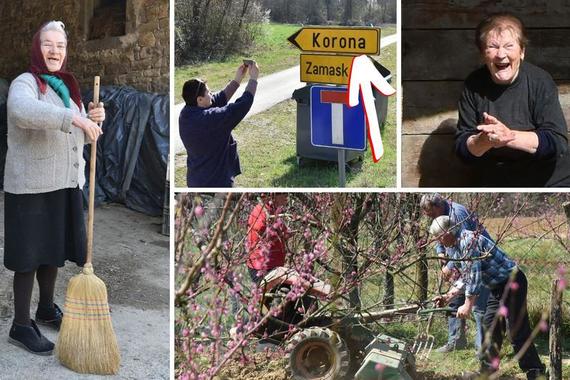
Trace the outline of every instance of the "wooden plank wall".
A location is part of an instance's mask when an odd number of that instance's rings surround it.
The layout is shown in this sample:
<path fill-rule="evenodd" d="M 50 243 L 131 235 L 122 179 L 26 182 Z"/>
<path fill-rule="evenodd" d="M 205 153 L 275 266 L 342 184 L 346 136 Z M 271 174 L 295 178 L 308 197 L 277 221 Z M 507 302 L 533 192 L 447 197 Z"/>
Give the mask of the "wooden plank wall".
<path fill-rule="evenodd" d="M 551 74 L 559 86 L 560 98 L 567 122 L 570 127 L 570 0 L 506 0 L 498 2 L 485 0 L 429 0 L 425 1 L 407 0 L 402 2 L 402 72 L 403 94 L 402 155 L 402 187 L 465 187 L 472 186 L 470 174 L 473 170 L 461 162 L 454 154 L 454 136 L 457 120 L 457 104 L 466 76 L 482 64 L 479 54 L 474 42 L 474 28 L 488 14 L 501 11 L 511 11 L 522 19 L 527 29 L 530 41 L 526 54 L 526 60 L 543 68 Z"/>

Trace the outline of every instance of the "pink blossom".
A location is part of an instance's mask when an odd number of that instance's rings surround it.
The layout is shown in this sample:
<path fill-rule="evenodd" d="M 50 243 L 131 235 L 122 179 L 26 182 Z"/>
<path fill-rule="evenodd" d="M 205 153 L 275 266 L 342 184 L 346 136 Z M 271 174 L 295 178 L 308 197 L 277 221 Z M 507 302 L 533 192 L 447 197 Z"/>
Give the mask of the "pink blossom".
<path fill-rule="evenodd" d="M 506 306 L 502 305 L 499 309 L 498 313 L 500 316 L 507 317 L 508 313 L 508 308 Z"/>
<path fill-rule="evenodd" d="M 548 331 L 549 326 L 545 319 L 541 319 L 539 323 L 539 327 L 540 331 L 544 332 Z"/>
<path fill-rule="evenodd" d="M 203 216 L 204 214 L 204 209 L 201 205 L 197 205 L 194 210 L 194 214 L 199 218 Z"/>
<path fill-rule="evenodd" d="M 567 282 L 565 278 L 560 278 L 558 282 L 558 287 L 557 285 L 558 291 L 562 291 L 561 292 L 565 290 L 567 286 Z"/>
<path fill-rule="evenodd" d="M 517 291 L 519 289 L 520 285 L 516 282 L 512 282 L 510 285 L 510 289 L 513 291 Z"/>
<path fill-rule="evenodd" d="M 500 358 L 498 357 L 494 357 L 491 362 L 491 366 L 494 370 L 498 370 L 500 365 Z"/>
<path fill-rule="evenodd" d="M 188 337 L 189 335 L 189 329 L 185 328 L 182 331 L 182 336 L 184 337 Z"/>

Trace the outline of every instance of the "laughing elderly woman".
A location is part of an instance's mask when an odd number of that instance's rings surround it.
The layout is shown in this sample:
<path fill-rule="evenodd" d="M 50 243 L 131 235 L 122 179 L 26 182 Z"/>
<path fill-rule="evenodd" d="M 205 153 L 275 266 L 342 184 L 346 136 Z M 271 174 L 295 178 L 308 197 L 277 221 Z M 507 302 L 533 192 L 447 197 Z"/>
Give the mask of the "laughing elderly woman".
<path fill-rule="evenodd" d="M 59 329 L 62 318 L 62 311 L 53 301 L 55 283 L 58 269 L 68 260 L 83 266 L 85 259 L 85 227 L 83 213 L 82 188 L 85 182 L 84 171 L 85 163 L 82 156 L 85 141 L 95 141 L 102 132 L 96 123 L 104 121 L 105 115 L 102 103 L 95 107 L 90 103 L 88 116 L 81 102 L 79 85 L 74 76 L 66 70 L 67 38 L 63 23 L 55 20 L 45 24 L 33 37 L 29 71 L 17 77 L 11 84 L 7 102 L 8 124 L 8 147 L 5 168 L 4 186 L 5 194 L 5 232 L 4 263 L 7 269 L 14 271 L 14 319 L 9 334 L 9 341 L 36 354 L 49 355 L 55 345 L 42 335 L 35 321 Z M 39 302 L 34 321 L 30 317 L 30 304 L 35 276 L 39 286 Z"/>
<path fill-rule="evenodd" d="M 524 61 L 526 48 L 528 41 L 524 26 L 519 18 L 507 13 L 493 14 L 480 23 L 476 30 L 476 43 L 485 64 L 468 76 L 459 104 L 459 118 L 456 139 L 456 152 L 461 158 L 477 165 L 481 170 L 476 186 L 518 187 L 570 186 L 570 158 L 568 147 L 567 127 L 559 100 L 557 87 L 550 75 L 538 67 Z"/>

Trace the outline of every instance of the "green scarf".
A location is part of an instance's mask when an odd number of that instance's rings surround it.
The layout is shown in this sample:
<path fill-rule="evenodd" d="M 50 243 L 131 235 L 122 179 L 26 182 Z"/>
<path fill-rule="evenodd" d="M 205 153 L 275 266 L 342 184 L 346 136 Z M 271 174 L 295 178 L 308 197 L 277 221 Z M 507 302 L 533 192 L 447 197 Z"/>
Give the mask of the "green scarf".
<path fill-rule="evenodd" d="M 53 89 L 62 100 L 66 108 L 70 108 L 70 93 L 68 88 L 62 79 L 52 75 L 44 74 L 40 74 L 41 78 L 45 80 L 49 86 Z"/>

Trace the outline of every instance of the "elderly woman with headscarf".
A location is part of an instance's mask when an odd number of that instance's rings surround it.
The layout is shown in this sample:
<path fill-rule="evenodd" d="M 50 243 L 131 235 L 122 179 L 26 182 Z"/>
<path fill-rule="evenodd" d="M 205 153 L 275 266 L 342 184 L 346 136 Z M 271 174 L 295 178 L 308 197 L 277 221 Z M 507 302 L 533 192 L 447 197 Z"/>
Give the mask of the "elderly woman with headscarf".
<path fill-rule="evenodd" d="M 63 313 L 53 301 L 55 283 L 58 270 L 68 259 L 79 265 L 84 265 L 86 253 L 86 236 L 83 211 L 82 188 L 85 182 L 83 152 L 83 145 L 89 141 L 95 141 L 102 132 L 97 123 L 103 122 L 105 115 L 102 103 L 97 105 L 89 104 L 89 113 L 84 110 L 77 80 L 66 68 L 67 54 L 67 36 L 62 22 L 52 21 L 43 25 L 33 38 L 29 71 L 15 78 L 10 87 L 7 104 L 8 122 L 8 145 L 4 178 L 5 202 L 5 232 L 4 263 L 7 269 L 14 271 L 14 319 L 9 334 L 9 341 L 36 354 L 49 355 L 55 346 L 40 331 L 35 321 L 59 329 Z M 30 317 L 30 307 L 34 278 L 39 282 L 39 302 L 34 321 Z"/>
<path fill-rule="evenodd" d="M 476 163 L 481 170 L 476 184 L 480 186 L 519 187 L 570 186 L 570 160 L 567 127 L 558 96 L 557 86 L 550 75 L 540 68 L 524 61 L 526 48 L 528 41 L 523 23 L 516 17 L 507 13 L 499 13 L 489 17 L 479 24 L 476 30 L 476 43 L 485 64 L 468 76 L 459 104 L 459 118 L 456 139 L 456 153 L 467 162 Z"/>

